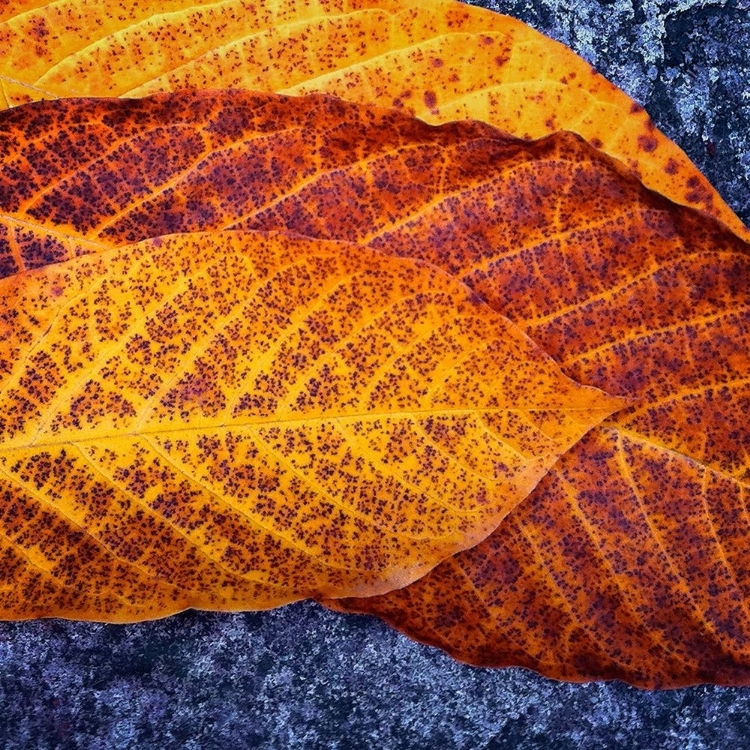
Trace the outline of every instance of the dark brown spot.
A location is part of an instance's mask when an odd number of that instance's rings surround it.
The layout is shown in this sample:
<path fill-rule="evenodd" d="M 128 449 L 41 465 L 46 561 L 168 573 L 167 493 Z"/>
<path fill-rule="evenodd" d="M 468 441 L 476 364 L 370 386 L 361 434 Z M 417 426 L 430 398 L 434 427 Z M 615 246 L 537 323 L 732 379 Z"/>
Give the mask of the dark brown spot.
<path fill-rule="evenodd" d="M 474 306 L 486 305 L 488 302 L 486 295 L 483 292 L 472 289 L 468 297 L 468 301 Z"/>
<path fill-rule="evenodd" d="M 50 34 L 44 18 L 35 18 L 30 26 L 30 34 L 36 41 L 41 42 Z M 45 52 L 42 46 L 42 54 Z"/>
<path fill-rule="evenodd" d="M 658 142 L 656 138 L 650 135 L 638 135 L 638 144 L 640 149 L 649 153 L 655 151 L 658 145 Z"/>

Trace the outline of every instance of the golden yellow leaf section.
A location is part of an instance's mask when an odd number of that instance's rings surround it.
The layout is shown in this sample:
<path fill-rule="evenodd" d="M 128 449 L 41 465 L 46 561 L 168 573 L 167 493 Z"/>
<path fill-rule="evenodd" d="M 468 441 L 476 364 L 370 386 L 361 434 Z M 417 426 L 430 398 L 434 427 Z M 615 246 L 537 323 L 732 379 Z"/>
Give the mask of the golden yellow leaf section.
<path fill-rule="evenodd" d="M 15 275 L 0 284 L 0 560 L 0 617 L 13 618 L 52 615 L 105 620 L 132 620 L 164 615 L 189 606 L 217 609 L 262 608 L 313 595 L 373 594 L 406 585 L 448 556 L 483 539 L 530 490 L 563 452 L 623 401 L 574 383 L 522 332 L 437 268 L 411 261 L 386 257 L 359 246 L 250 233 L 228 232 L 165 237 Z"/>
<path fill-rule="evenodd" d="M 235 88 L 292 93 L 328 92 L 351 101 L 403 108 L 432 124 L 467 118 L 482 120 L 519 137 L 538 138 L 558 130 L 572 130 L 633 169 L 647 185 L 675 201 L 706 211 L 746 238 L 750 233 L 685 155 L 655 127 L 644 110 L 571 51 L 512 18 L 447 0 L 320 0 L 276 0 L 248 5 L 240 0 L 105 1 L 63 0 L 48 4 L 27 0 L 10 4 L 0 14 L 0 107 L 60 96 L 136 96 L 185 88 Z"/>

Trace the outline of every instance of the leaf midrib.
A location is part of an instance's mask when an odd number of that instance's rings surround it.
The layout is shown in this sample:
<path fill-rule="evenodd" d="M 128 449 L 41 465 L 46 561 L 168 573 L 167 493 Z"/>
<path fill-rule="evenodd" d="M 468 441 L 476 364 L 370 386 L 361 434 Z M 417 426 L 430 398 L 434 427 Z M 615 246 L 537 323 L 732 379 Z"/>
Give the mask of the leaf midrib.
<path fill-rule="evenodd" d="M 233 422 L 207 420 L 198 425 L 185 425 L 178 427 L 165 428 L 162 423 L 149 427 L 143 427 L 137 431 L 119 430 L 93 434 L 89 437 L 71 438 L 69 432 L 58 438 L 39 441 L 22 442 L 18 440 L 12 440 L 4 445 L 0 443 L 0 455 L 19 450 L 70 445 L 75 445 L 127 438 L 137 438 L 143 435 L 178 436 L 210 430 L 229 430 L 260 426 L 280 426 L 291 427 L 297 425 L 316 424 L 341 420 L 352 421 L 375 421 L 379 419 L 392 419 L 415 420 L 431 416 L 476 416 L 511 412 L 526 413 L 544 412 L 589 413 L 593 411 L 599 411 L 603 414 L 609 413 L 609 409 L 592 407 L 555 407 L 534 406 L 530 407 L 460 408 L 445 408 L 439 407 L 398 411 L 389 410 L 369 412 L 339 413 L 326 414 L 315 416 L 272 416 L 238 420 Z M 537 427 L 540 433 L 547 434 Z"/>

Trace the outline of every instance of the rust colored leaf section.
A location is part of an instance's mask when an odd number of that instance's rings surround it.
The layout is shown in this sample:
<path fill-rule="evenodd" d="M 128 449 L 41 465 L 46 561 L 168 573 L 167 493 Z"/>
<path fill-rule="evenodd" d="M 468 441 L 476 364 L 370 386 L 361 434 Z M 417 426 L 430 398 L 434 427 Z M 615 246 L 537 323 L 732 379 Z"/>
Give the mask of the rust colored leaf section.
<path fill-rule="evenodd" d="M 285 229 L 315 237 L 355 240 L 392 254 L 429 262 L 464 280 L 476 297 L 517 323 L 579 382 L 633 398 L 636 403 L 590 431 L 484 543 L 442 564 L 417 584 L 387 595 L 337 605 L 380 613 L 407 632 L 478 664 L 520 663 L 564 679 L 619 678 L 644 686 L 671 686 L 702 681 L 745 683 L 748 670 L 748 500 L 750 481 L 750 254 L 746 243 L 703 214 L 674 205 L 647 190 L 616 163 L 569 133 L 531 143 L 510 138 L 476 122 L 433 127 L 394 112 L 352 105 L 326 97 L 287 99 L 268 95 L 183 93 L 133 101 L 40 103 L 2 114 L 0 127 L 6 147 L 0 172 L 0 198 L 8 273 L 165 232 L 220 228 Z"/>
<path fill-rule="evenodd" d="M 234 88 L 291 93 L 327 92 L 351 101 L 404 109 L 429 122 L 439 123 L 468 118 L 484 121 L 521 138 L 538 138 L 559 130 L 572 130 L 630 167 L 651 187 L 677 202 L 696 207 L 716 217 L 747 238 L 750 233 L 682 151 L 656 129 L 643 109 L 568 49 L 512 18 L 449 0 L 275 0 L 248 5 L 242 0 L 149 0 L 59 0 L 53 3 L 25 0 L 5 4 L 0 13 L 0 82 L 5 106 L 46 98 L 78 96 L 142 96 L 166 90 Z"/>
<path fill-rule="evenodd" d="M 749 567 L 747 561 L 747 541 L 750 531 L 747 508 L 748 486 L 709 469 L 686 472 L 684 456 L 660 450 L 648 441 L 615 428 L 600 428 L 583 438 L 574 455 L 567 454 L 485 542 L 446 561 L 418 582 L 385 596 L 324 602 L 336 610 L 375 614 L 419 641 L 444 649 L 456 658 L 480 666 L 524 666 L 552 678 L 574 681 L 620 679 L 642 688 L 672 688 L 700 683 L 750 685 Z M 595 482 L 589 473 L 597 466 Z"/>
<path fill-rule="evenodd" d="M 238 232 L 169 236 L 13 276 L 0 283 L 0 555 L 1 563 L 0 616 L 14 619 L 50 615 L 113 621 L 158 617 L 189 607 L 216 609 L 262 609 L 309 596 L 379 593 L 411 582 L 444 558 L 485 538 L 566 449 L 623 401 L 574 383 L 514 325 L 476 300 L 467 288 L 434 267 L 334 243 Z"/>
<path fill-rule="evenodd" d="M 602 224 L 579 236 L 580 244 L 561 255 L 556 241 L 494 259 L 488 275 L 471 272 L 464 278 L 519 323 L 560 362 L 566 372 L 582 382 L 637 397 L 640 405 L 618 413 L 576 445 L 485 543 L 442 564 L 418 583 L 386 596 L 327 604 L 343 610 L 376 613 L 414 637 L 445 649 L 458 658 L 480 665 L 524 665 L 561 680 L 621 679 L 642 687 L 674 687 L 702 682 L 750 685 L 750 565 L 747 554 L 750 525 L 750 257 L 748 245 L 698 215 L 648 202 L 624 207 L 628 226 Z M 544 283 L 546 279 L 569 279 L 568 288 Z M 532 281 L 524 269 L 534 268 L 539 275 Z"/>

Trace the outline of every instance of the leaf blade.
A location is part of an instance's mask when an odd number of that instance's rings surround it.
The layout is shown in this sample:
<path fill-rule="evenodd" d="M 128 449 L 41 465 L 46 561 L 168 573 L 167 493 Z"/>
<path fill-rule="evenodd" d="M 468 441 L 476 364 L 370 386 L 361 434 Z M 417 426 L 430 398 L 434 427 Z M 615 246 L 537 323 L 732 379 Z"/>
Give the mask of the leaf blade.
<path fill-rule="evenodd" d="M 568 49 L 507 16 L 445 0 L 434 0 L 429 4 L 380 0 L 310 5 L 292 0 L 255 6 L 253 15 L 245 14 L 241 2 L 118 3 L 111 11 L 100 5 L 82 11 L 79 0 L 67 0 L 45 8 L 33 2 L 11 5 L 0 28 L 0 46 L 10 50 L 0 74 L 9 79 L 6 96 L 14 103 L 56 96 L 138 96 L 187 88 L 237 88 L 298 94 L 324 91 L 352 101 L 402 107 L 433 123 L 468 118 L 482 120 L 520 137 L 538 138 L 560 129 L 572 130 L 635 170 L 649 186 L 673 200 L 704 210 L 746 238 L 749 232 L 683 152 L 655 128 L 643 109 Z"/>
<path fill-rule="evenodd" d="M 743 488 L 716 475 L 709 479 L 710 491 L 697 492 L 676 510 L 668 479 L 701 484 L 700 475 L 687 475 L 678 457 L 655 453 L 647 443 L 629 441 L 614 429 L 599 428 L 579 442 L 576 453 L 595 457 L 606 453 L 628 466 L 627 472 L 613 471 L 604 463 L 599 479 L 608 492 L 580 491 L 588 482 L 580 477 L 581 467 L 564 456 L 523 504 L 519 505 L 485 542 L 444 562 L 425 577 L 403 589 L 370 599 L 325 601 L 336 610 L 375 614 L 418 640 L 440 648 L 468 663 L 484 666 L 524 666 L 554 679 L 577 681 L 620 679 L 641 688 L 662 689 L 705 683 L 740 686 L 750 684 L 750 657 L 746 595 L 748 576 L 743 541 L 748 529 Z M 622 480 L 628 473 L 643 476 L 642 466 L 650 461 L 661 469 L 667 479 L 654 475 L 648 493 Z M 575 533 L 576 547 L 563 542 Z"/>
<path fill-rule="evenodd" d="M 3 617 L 60 616 L 123 621 L 164 615 L 189 606 L 215 609 L 266 608 L 296 599 L 345 591 L 380 592 L 413 580 L 448 555 L 485 537 L 571 443 L 623 401 L 574 384 L 512 324 L 471 299 L 468 290 L 435 269 L 358 248 L 279 236 L 232 232 L 164 237 L 12 276 L 2 282 L 0 482 L 6 501 L 3 538 L 27 553 L 31 568 L 16 574 L 0 597 Z M 69 533 L 42 542 L 22 517 L 21 507 L 33 515 L 56 514 Z M 70 535 L 90 552 L 79 564 L 65 545 Z M 47 595 L 38 592 L 40 569 L 46 572 Z M 35 591 L 37 599 L 18 596 L 26 589 Z"/>
<path fill-rule="evenodd" d="M 464 610 L 466 631 L 442 616 L 424 631 L 422 606 L 480 592 L 494 602 L 494 618 L 508 619 L 503 604 L 514 592 L 502 588 L 508 563 L 496 550 L 506 544 L 527 567 L 526 574 L 549 599 L 543 613 L 576 628 L 590 616 L 591 602 L 571 611 L 558 592 L 589 578 L 601 586 L 601 628 L 614 618 L 621 597 L 602 573 L 622 565 L 621 547 L 632 563 L 640 554 L 620 536 L 616 507 L 598 521 L 610 531 L 557 574 L 561 586 L 553 585 L 528 537 L 549 548 L 560 540 L 543 536 L 543 509 L 548 509 L 563 539 L 588 540 L 577 511 L 603 492 L 597 481 L 611 486 L 643 539 L 650 533 L 640 506 L 661 523 L 682 518 L 680 506 L 663 507 L 670 476 L 690 493 L 692 517 L 708 555 L 692 574 L 700 590 L 711 591 L 707 570 L 736 585 L 714 593 L 718 611 L 700 620 L 669 589 L 675 577 L 658 580 L 655 570 L 669 566 L 655 541 L 646 549 L 649 577 L 640 588 L 636 575 L 623 581 L 641 606 L 650 601 L 655 643 L 686 642 L 695 652 L 676 662 L 666 645 L 653 654 L 654 636 L 641 631 L 627 663 L 612 663 L 600 649 L 609 632 L 585 636 L 587 647 L 572 666 L 536 643 L 530 653 L 548 673 L 572 679 L 583 676 L 620 677 L 642 685 L 687 684 L 701 680 L 742 681 L 747 662 L 744 626 L 732 626 L 728 601 L 746 597 L 746 564 L 737 553 L 747 532 L 743 521 L 730 520 L 747 495 L 748 337 L 748 246 L 716 223 L 652 195 L 610 161 L 565 134 L 533 144 L 518 144 L 480 125 L 460 124 L 435 130 L 392 113 L 346 105 L 322 98 L 274 104 L 271 97 L 187 94 L 139 102 L 35 105 L 24 113 L 8 114 L 7 123 L 45 109 L 77 106 L 78 121 L 89 107 L 93 125 L 100 126 L 100 107 L 123 126 L 161 108 L 166 119 L 194 111 L 204 131 L 215 134 L 214 118 L 232 128 L 231 111 L 260 109 L 280 130 L 292 123 L 327 146 L 323 159 L 310 144 L 301 149 L 284 139 L 282 151 L 310 171 L 259 156 L 241 204 L 225 200 L 221 191 L 231 173 L 221 160 L 212 163 L 183 202 L 156 204 L 133 219 L 109 226 L 106 238 L 86 235 L 104 212 L 94 190 L 85 191 L 95 212 L 78 227 L 57 227 L 54 198 L 51 215 L 13 215 L 45 236 L 47 225 L 96 241 L 127 241 L 128 231 L 165 231 L 153 218 L 179 216 L 185 227 L 231 224 L 369 241 L 383 251 L 415 257 L 462 276 L 477 296 L 520 323 L 578 379 L 640 398 L 640 403 L 593 430 L 539 487 L 490 538 L 465 557 L 474 585 L 459 570 L 446 580 L 444 563 L 423 581 L 450 583 L 411 600 L 408 622 L 399 607 L 393 620 L 420 637 L 436 638 L 459 656 L 465 640 L 488 631 Z M 521 657 L 500 637 L 485 644 L 488 664 Z M 403 592 L 355 603 L 391 616 L 389 600 L 399 602 Z M 658 601 L 676 601 L 676 615 L 656 614 Z M 262 176 L 270 174 L 291 194 L 287 202 Z M 520 527 L 520 548 L 503 535 Z M 496 570 L 484 560 L 482 550 L 493 550 Z M 226 163 L 245 163 L 241 153 L 232 152 Z M 347 133 L 338 156 L 335 132 Z M 720 546 L 710 531 L 714 516 L 727 520 L 715 523 Z M 671 537 L 676 556 L 687 542 Z M 250 131 L 237 130 L 228 142 L 250 136 Z M 551 649 L 570 650 L 563 640 L 553 640 Z M 132 174 L 149 173 L 127 161 Z M 719 547 L 734 568 L 730 575 Z"/>

